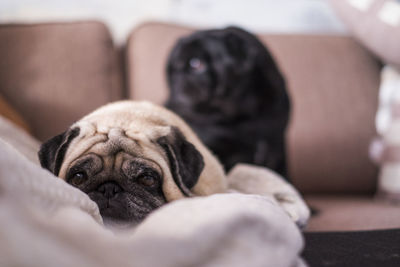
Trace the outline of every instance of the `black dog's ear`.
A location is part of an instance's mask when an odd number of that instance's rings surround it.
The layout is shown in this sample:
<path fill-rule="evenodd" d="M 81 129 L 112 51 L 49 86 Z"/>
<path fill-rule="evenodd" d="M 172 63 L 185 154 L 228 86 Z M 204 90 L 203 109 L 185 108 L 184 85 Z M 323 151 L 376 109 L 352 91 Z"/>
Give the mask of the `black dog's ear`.
<path fill-rule="evenodd" d="M 57 176 L 59 173 L 64 157 L 69 145 L 73 139 L 79 135 L 80 129 L 78 128 L 73 128 L 50 139 L 41 145 L 40 149 L 38 153 L 39 160 L 42 167 L 47 169 Z"/>
<path fill-rule="evenodd" d="M 254 70 L 252 79 L 258 82 L 258 88 L 263 88 L 257 95 L 261 97 L 263 93 L 262 99 L 266 101 L 271 101 L 270 103 L 266 102 L 265 104 L 268 105 L 274 103 L 280 108 L 288 110 L 289 108 L 289 99 L 287 93 L 285 80 L 280 70 L 268 48 L 257 36 L 238 27 L 231 26 L 224 29 L 225 30 L 231 47 L 236 47 L 236 51 L 243 50 L 242 55 L 238 52 L 240 56 L 248 60 L 243 60 L 242 68 L 248 67 Z M 241 40 L 243 48 L 239 45 Z"/>
<path fill-rule="evenodd" d="M 175 182 L 181 190 L 186 196 L 191 196 L 193 195 L 190 190 L 197 182 L 204 167 L 204 163 L 203 158 L 199 151 L 195 147 L 194 145 L 188 142 L 180 130 L 176 127 L 171 127 L 171 132 L 166 136 L 161 137 L 157 139 L 157 143 L 164 149 L 167 155 L 170 165 L 172 175 Z"/>
<path fill-rule="evenodd" d="M 242 35 L 245 33 L 242 29 L 235 27 L 232 26 L 225 29 L 226 35 L 225 33 L 224 41 L 229 53 L 241 61 L 244 61 L 247 57 L 247 52 L 246 45 L 244 41 Z"/>

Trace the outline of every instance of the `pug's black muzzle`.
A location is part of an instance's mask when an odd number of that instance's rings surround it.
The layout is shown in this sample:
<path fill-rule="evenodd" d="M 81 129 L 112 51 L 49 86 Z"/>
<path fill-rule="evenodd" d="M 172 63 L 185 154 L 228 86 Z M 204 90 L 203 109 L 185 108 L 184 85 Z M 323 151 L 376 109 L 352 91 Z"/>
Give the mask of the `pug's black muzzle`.
<path fill-rule="evenodd" d="M 103 217 L 107 217 L 121 220 L 128 219 L 127 213 L 127 199 L 126 192 L 120 184 L 115 181 L 108 181 L 101 184 L 94 190 L 88 194 L 91 199 L 96 202 L 99 208 L 100 212 Z"/>

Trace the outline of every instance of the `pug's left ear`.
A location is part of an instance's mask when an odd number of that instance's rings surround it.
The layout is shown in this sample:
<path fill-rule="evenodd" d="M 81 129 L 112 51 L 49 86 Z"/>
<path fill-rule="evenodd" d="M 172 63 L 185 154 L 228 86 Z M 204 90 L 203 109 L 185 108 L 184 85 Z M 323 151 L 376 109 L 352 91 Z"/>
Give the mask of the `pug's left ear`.
<path fill-rule="evenodd" d="M 185 196 L 194 196 L 190 190 L 197 182 L 204 167 L 204 163 L 203 158 L 199 151 L 195 147 L 194 145 L 188 142 L 180 130 L 176 127 L 172 126 L 171 131 L 167 136 L 164 136 L 157 139 L 157 143 L 164 149 L 167 155 L 170 165 L 171 172 L 174 180 Z"/>
<path fill-rule="evenodd" d="M 73 139 L 79 135 L 80 128 L 73 128 L 50 139 L 41 145 L 40 149 L 38 153 L 39 160 L 42 167 L 47 169 L 57 176 L 59 173 L 64 157 L 69 145 Z"/>

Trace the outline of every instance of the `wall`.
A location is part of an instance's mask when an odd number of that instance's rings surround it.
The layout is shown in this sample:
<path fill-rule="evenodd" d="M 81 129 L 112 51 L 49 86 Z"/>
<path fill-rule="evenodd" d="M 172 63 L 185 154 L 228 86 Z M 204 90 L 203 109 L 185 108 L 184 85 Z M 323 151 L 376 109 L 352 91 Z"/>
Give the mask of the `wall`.
<path fill-rule="evenodd" d="M 93 19 L 104 21 L 110 28 L 117 42 L 123 42 L 131 29 L 144 21 L 155 20 L 180 23 L 200 27 L 217 27 L 235 24 L 256 32 L 296 32 L 345 34 L 346 30 L 332 11 L 326 0 L 145 0 L 23 0 L 0 0 L 0 23 L 19 22 L 40 22 L 67 21 Z"/>

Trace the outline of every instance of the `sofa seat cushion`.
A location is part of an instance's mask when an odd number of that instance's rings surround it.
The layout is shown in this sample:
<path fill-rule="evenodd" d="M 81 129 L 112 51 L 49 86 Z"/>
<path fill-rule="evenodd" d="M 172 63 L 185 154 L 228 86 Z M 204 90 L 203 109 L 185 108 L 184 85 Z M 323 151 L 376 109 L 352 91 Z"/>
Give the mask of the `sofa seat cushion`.
<path fill-rule="evenodd" d="M 394 228 L 400 228 L 400 205 L 391 204 L 368 195 L 307 195 L 305 198 L 307 202 L 315 212 L 307 226 L 306 231 L 342 231 L 365 230 L 370 230 Z"/>

